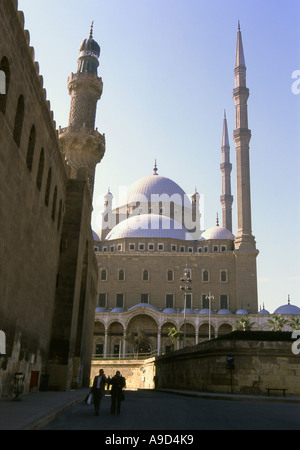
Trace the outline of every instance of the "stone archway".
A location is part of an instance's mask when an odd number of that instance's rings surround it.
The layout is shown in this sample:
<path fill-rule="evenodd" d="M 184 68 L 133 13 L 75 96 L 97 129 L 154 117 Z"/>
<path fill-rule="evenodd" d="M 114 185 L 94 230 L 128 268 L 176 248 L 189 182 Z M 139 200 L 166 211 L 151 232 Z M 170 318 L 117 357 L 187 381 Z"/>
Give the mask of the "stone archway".
<path fill-rule="evenodd" d="M 177 349 L 177 341 L 173 342 L 171 338 L 169 336 L 169 330 L 173 328 L 177 330 L 177 326 L 173 322 L 167 321 L 169 322 L 164 323 L 161 328 L 161 347 L 162 353 L 167 353 L 176 349 Z"/>
<path fill-rule="evenodd" d="M 128 324 L 126 331 L 126 337 L 127 353 L 135 357 L 144 357 L 148 355 L 157 350 L 157 342 L 158 328 L 157 324 L 153 318 L 145 314 L 139 314 L 132 318 Z"/>
<path fill-rule="evenodd" d="M 196 344 L 196 340 L 195 329 L 194 325 L 189 323 L 186 323 L 186 346 L 193 346 Z M 181 325 L 180 330 L 183 334 L 184 332 L 184 324 Z M 183 345 L 183 340 L 182 343 L 180 346 L 181 348 Z"/>
<path fill-rule="evenodd" d="M 231 324 L 227 323 L 223 323 L 223 325 L 222 323 L 218 329 L 218 336 L 223 335 L 230 333 L 231 333 L 233 328 Z"/>
<path fill-rule="evenodd" d="M 204 340 L 208 340 L 209 338 L 209 323 L 203 323 L 199 328 L 199 336 L 198 334 L 199 342 L 200 342 Z M 213 326 L 211 324 L 210 329 L 210 337 L 213 338 L 215 337 L 215 330 Z"/>
<path fill-rule="evenodd" d="M 114 321 L 109 324 L 108 329 L 107 335 L 108 337 L 108 354 L 107 356 L 114 358 L 118 358 L 122 357 L 123 351 L 123 347 L 124 331 L 123 326 L 120 322 L 116 321 Z"/>

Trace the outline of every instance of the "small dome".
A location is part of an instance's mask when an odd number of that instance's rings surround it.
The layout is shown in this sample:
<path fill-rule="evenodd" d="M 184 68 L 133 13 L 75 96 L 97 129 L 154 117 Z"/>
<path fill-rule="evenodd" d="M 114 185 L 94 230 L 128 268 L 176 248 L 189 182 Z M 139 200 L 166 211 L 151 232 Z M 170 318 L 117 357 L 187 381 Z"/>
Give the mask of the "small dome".
<path fill-rule="evenodd" d="M 114 240 L 124 238 L 170 238 L 182 240 L 193 240 L 189 232 L 179 223 L 165 216 L 154 214 L 142 214 L 144 215 L 133 216 L 121 222 L 112 229 L 107 236 L 105 240 Z"/>
<path fill-rule="evenodd" d="M 151 309 L 158 312 L 160 311 L 155 307 L 152 305 L 145 303 L 140 303 L 136 305 L 135 305 L 130 308 L 129 307 L 129 311 L 130 311 L 137 308 L 146 308 Z"/>
<path fill-rule="evenodd" d="M 295 315 L 300 315 L 300 308 L 294 305 L 291 305 L 289 302 L 288 304 L 284 305 L 281 306 L 274 311 L 274 314 Z"/>
<path fill-rule="evenodd" d="M 106 311 L 106 309 L 102 307 L 97 307 L 95 310 L 96 313 L 105 313 Z"/>
<path fill-rule="evenodd" d="M 263 304 L 263 308 L 259 310 L 261 311 L 258 312 L 258 314 L 265 315 L 269 315 L 270 314 L 269 311 L 266 310 Z"/>
<path fill-rule="evenodd" d="M 176 314 L 176 310 L 173 308 L 165 308 L 162 312 L 165 314 Z"/>
<path fill-rule="evenodd" d="M 206 315 L 213 314 L 213 313 L 211 310 L 210 312 L 208 308 L 203 308 L 205 309 L 201 309 L 199 312 L 199 314 Z"/>
<path fill-rule="evenodd" d="M 223 227 L 217 226 L 215 226 L 208 229 L 203 233 L 202 232 L 202 237 L 206 240 L 214 239 L 217 240 L 232 240 L 232 242 L 235 238 L 233 234 L 227 229 Z"/>
<path fill-rule="evenodd" d="M 92 230 L 92 233 L 94 241 L 100 241 L 100 239 L 98 235 L 95 231 Z"/>
<path fill-rule="evenodd" d="M 121 313 L 125 312 L 124 308 L 119 308 L 115 307 L 117 308 L 112 309 L 111 313 Z"/>
<path fill-rule="evenodd" d="M 240 309 L 236 311 L 236 314 L 239 315 L 248 315 L 248 311 L 244 309 Z"/>
<path fill-rule="evenodd" d="M 232 312 L 230 310 L 226 309 L 222 309 L 218 311 L 217 314 L 220 315 L 232 315 Z"/>
<path fill-rule="evenodd" d="M 186 314 L 195 314 L 195 311 L 192 309 L 187 308 L 186 310 Z M 184 308 L 181 312 L 181 314 L 184 314 Z"/>

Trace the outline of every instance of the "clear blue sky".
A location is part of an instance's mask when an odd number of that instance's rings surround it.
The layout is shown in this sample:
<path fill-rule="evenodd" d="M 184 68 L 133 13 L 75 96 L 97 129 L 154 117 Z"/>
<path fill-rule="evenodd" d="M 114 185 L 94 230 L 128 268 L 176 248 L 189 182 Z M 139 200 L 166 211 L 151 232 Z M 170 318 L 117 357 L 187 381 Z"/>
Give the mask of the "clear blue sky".
<path fill-rule="evenodd" d="M 250 90 L 249 107 L 249 127 L 252 132 L 250 156 L 251 160 L 252 224 L 260 254 L 258 258 L 259 302 L 272 312 L 291 296 L 291 303 L 300 306 L 300 96 L 292 93 L 292 74 L 300 68 L 300 0 L 146 0 L 51 0 L 19 0 L 19 8 L 25 12 L 25 28 L 29 29 L 33 46 L 57 125 L 67 126 L 70 102 L 66 84 L 69 74 L 76 71 L 79 45 L 84 38 L 88 37 L 91 21 L 94 20 L 94 36 L 101 48 L 99 75 L 104 81 L 104 93 L 98 105 L 96 125 L 101 133 L 105 133 L 107 144 L 106 155 L 97 169 L 94 203 L 93 228 L 97 229 L 104 196 L 109 186 L 117 198 L 120 186 L 127 186 L 137 179 L 152 173 L 155 157 L 158 162 L 159 174 L 173 179 L 190 195 L 196 188 L 204 197 L 204 228 L 215 225 L 216 213 L 220 214 L 221 175 L 220 171 L 223 110 L 227 113 L 233 167 L 232 178 L 232 190 L 235 197 L 235 151 L 232 135 L 235 125 L 233 97 L 235 51 L 238 19 L 241 24 L 247 69 L 247 85 Z M 233 204 L 234 232 L 236 232 L 236 204 Z"/>

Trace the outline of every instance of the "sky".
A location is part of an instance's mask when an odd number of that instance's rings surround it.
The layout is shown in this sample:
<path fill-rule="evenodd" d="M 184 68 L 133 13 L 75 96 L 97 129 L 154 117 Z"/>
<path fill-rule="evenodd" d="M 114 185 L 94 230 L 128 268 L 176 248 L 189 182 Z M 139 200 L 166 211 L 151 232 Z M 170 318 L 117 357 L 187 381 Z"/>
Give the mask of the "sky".
<path fill-rule="evenodd" d="M 25 14 L 25 27 L 30 33 L 30 44 L 34 49 L 57 126 L 68 126 L 70 99 L 67 89 L 67 79 L 71 72 L 76 72 L 79 44 L 89 35 L 90 25 L 94 20 L 94 38 L 101 47 L 100 64 L 98 72 L 104 83 L 103 95 L 97 106 L 96 128 L 106 136 L 106 153 L 101 163 L 97 166 L 94 192 L 92 226 L 95 231 L 100 228 L 103 198 L 109 187 L 116 201 L 121 188 L 128 186 L 138 179 L 151 174 L 156 158 L 159 174 L 172 179 L 190 196 L 197 188 L 204 204 L 202 228 L 208 228 L 215 225 L 217 212 L 221 218 L 221 149 L 224 109 L 227 116 L 231 150 L 232 174 L 232 194 L 236 198 L 235 148 L 232 136 L 235 125 L 235 107 L 233 97 L 235 56 L 238 20 L 241 26 L 247 70 L 249 124 L 252 134 L 250 145 L 251 192 L 252 206 L 252 227 L 259 251 L 257 262 L 259 307 L 265 306 L 271 313 L 278 307 L 286 303 L 289 295 L 291 303 L 300 306 L 300 13 L 300 0 L 121 0 L 51 0 L 19 0 L 19 9 Z M 236 201 L 233 205 L 233 233 L 236 233 Z"/>

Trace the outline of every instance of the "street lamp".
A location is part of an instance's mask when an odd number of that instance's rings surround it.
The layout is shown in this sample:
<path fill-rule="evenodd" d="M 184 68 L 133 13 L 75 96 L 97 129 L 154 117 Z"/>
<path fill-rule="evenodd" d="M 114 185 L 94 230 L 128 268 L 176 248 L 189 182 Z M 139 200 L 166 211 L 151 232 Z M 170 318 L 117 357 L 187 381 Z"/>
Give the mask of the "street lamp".
<path fill-rule="evenodd" d="M 206 296 L 206 298 L 209 302 L 209 341 L 211 338 L 211 322 L 210 318 L 211 308 L 211 301 L 214 300 L 214 296 L 211 295 L 211 292 L 208 293 L 210 294 Z"/>
<path fill-rule="evenodd" d="M 186 343 L 186 301 L 187 291 L 191 291 L 192 289 L 191 284 L 192 280 L 190 277 L 190 273 L 189 269 L 185 268 L 184 271 L 184 276 L 179 280 L 182 282 L 184 282 L 184 285 L 180 286 L 180 290 L 184 291 L 184 338 L 183 345 L 185 349 Z"/>

